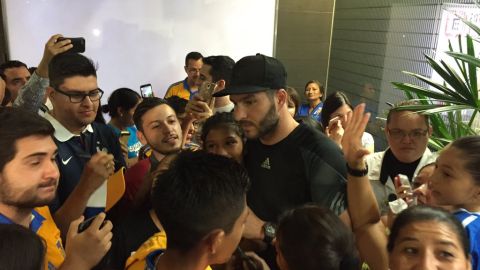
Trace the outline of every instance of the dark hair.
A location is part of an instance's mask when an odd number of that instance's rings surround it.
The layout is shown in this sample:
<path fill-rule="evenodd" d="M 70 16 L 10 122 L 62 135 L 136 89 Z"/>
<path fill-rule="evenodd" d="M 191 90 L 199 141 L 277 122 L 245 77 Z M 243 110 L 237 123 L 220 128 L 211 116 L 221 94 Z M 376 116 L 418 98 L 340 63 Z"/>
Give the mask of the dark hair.
<path fill-rule="evenodd" d="M 407 101 L 402 101 L 396 104 L 388 111 L 386 123 L 388 125 L 390 122 L 392 114 L 396 112 L 404 111 L 406 110 L 400 110 L 399 107 L 402 106 L 419 105 L 421 104 L 417 101 L 413 100 L 405 100 Z M 429 127 L 429 116 L 426 114 L 418 114 L 424 117 L 427 127 Z"/>
<path fill-rule="evenodd" d="M 301 116 L 303 117 L 298 117 L 296 118 L 297 122 L 298 122 L 318 131 L 323 132 L 323 128 L 322 124 L 314 119 L 313 117 L 309 116 Z"/>
<path fill-rule="evenodd" d="M 131 89 L 127 88 L 119 88 L 112 92 L 108 99 L 108 104 L 101 106 L 103 113 L 107 113 L 113 118 L 118 116 L 118 107 L 126 111 L 130 110 L 136 106 L 141 97 L 138 93 Z"/>
<path fill-rule="evenodd" d="M 344 105 L 348 105 L 353 111 L 353 107 L 347 96 L 342 91 L 337 91 L 332 93 L 325 99 L 322 109 L 321 114 L 321 118 L 322 126 L 324 127 L 328 127 L 328 126 L 331 116 L 336 110 Z"/>
<path fill-rule="evenodd" d="M 84 77 L 93 76 L 97 77 L 95 64 L 91 60 L 84 56 L 80 54 L 76 53 L 63 53 L 55 56 L 53 58 L 50 62 L 48 68 L 49 77 L 50 81 L 50 86 L 54 88 L 58 88 L 62 83 L 63 85 L 65 79 L 76 76 L 80 76 Z"/>
<path fill-rule="evenodd" d="M 203 63 L 211 66 L 210 74 L 212 77 L 213 82 L 217 82 L 223 79 L 226 83 L 226 88 L 229 85 L 232 75 L 233 68 L 235 64 L 234 60 L 228 56 L 210 56 L 203 59 Z"/>
<path fill-rule="evenodd" d="M 201 53 L 197 52 L 193 51 L 195 52 L 190 52 L 186 55 L 185 62 L 185 66 L 188 66 L 188 61 L 191 59 L 197 61 L 195 60 L 203 59 L 203 55 Z"/>
<path fill-rule="evenodd" d="M 16 60 L 9 60 L 11 61 L 7 61 L 0 65 L 0 76 L 6 81 L 5 70 L 12 68 L 15 68 L 24 67 L 28 70 L 28 66 L 24 63 L 20 61 Z"/>
<path fill-rule="evenodd" d="M 466 258 L 468 258 L 470 246 L 469 239 L 465 230 L 461 223 L 456 217 L 442 209 L 430 206 L 418 205 L 407 209 L 400 213 L 395 220 L 392 226 L 389 237 L 387 247 L 388 252 L 392 252 L 394 248 L 396 240 L 400 232 L 404 227 L 417 222 L 424 222 L 433 221 L 436 223 L 442 223 L 448 226 L 457 237 L 461 244 Z"/>
<path fill-rule="evenodd" d="M 320 93 L 322 94 L 321 98 L 320 98 L 322 102 L 325 98 L 325 89 L 323 85 L 320 81 L 316 80 L 311 80 L 306 83 L 304 89 L 305 87 L 305 91 L 306 89 L 309 84 L 314 83 L 318 85 Z"/>
<path fill-rule="evenodd" d="M 107 124 L 107 123 L 103 115 L 102 111 L 104 107 L 104 105 L 101 105 L 101 101 L 99 101 L 99 107 L 102 109 L 98 109 L 94 121 L 95 122 L 103 124 Z"/>
<path fill-rule="evenodd" d="M 451 143 L 451 147 L 453 147 L 461 151 L 463 155 L 462 154 L 462 159 L 465 160 L 465 168 L 467 172 L 471 175 L 476 185 L 480 187 L 480 166 L 479 168 L 480 160 L 480 136 L 468 136 L 457 139 Z"/>
<path fill-rule="evenodd" d="M 288 86 L 287 85 L 286 89 L 285 89 L 288 94 L 288 98 L 294 103 L 295 107 L 295 116 L 297 113 L 301 103 L 301 99 L 296 89 L 292 87 Z"/>
<path fill-rule="evenodd" d="M 170 168 L 156 179 L 153 187 L 152 198 L 153 207 L 163 226 L 168 237 L 168 249 L 175 249 L 181 252 L 187 252 L 193 248 L 209 233 L 215 229 L 222 229 L 227 235 L 231 232 L 236 221 L 244 210 L 246 206 L 245 197 L 249 182 L 248 175 L 245 169 L 233 159 L 200 151 L 184 151 L 170 164 Z"/>
<path fill-rule="evenodd" d="M 28 68 L 28 70 L 30 73 L 31 74 L 32 74 L 39 68 L 37 67 L 32 67 Z"/>
<path fill-rule="evenodd" d="M 136 126 L 136 127 L 139 131 L 143 131 L 143 122 L 142 118 L 145 113 L 157 106 L 165 104 L 165 105 L 169 105 L 165 100 L 157 97 L 144 97 L 142 101 L 137 107 L 135 111 L 133 116 L 133 120 Z"/>
<path fill-rule="evenodd" d="M 0 224 L 0 265 L 0 269 L 17 270 L 39 270 L 43 269 L 44 259 L 46 252 L 46 247 L 44 241 L 32 231 L 18 224 Z"/>
<path fill-rule="evenodd" d="M 0 112 L 0 171 L 3 171 L 5 165 L 14 158 L 17 150 L 15 142 L 20 139 L 31 136 L 39 135 L 44 136 L 53 136 L 55 130 L 49 121 L 35 113 L 24 110 L 24 109 L 8 107 L 1 107 Z"/>
<path fill-rule="evenodd" d="M 353 234 L 333 212 L 329 209 L 313 205 L 307 205 L 285 212 L 281 218 L 276 235 L 281 252 L 287 263 L 290 270 L 314 270 L 318 269 L 333 270 L 360 270 L 360 264 L 356 250 Z"/>
<path fill-rule="evenodd" d="M 220 112 L 222 113 L 217 113 L 212 116 L 205 121 L 202 128 L 201 139 L 203 144 L 205 144 L 206 137 L 212 129 L 223 128 L 230 130 L 234 132 L 244 141 L 245 138 L 243 130 L 240 126 L 238 122 L 234 118 L 232 112 Z"/>
<path fill-rule="evenodd" d="M 170 105 L 177 115 L 177 116 L 182 114 L 185 113 L 185 109 L 188 103 L 188 101 L 184 99 L 177 96 L 172 96 L 164 99 Z"/>

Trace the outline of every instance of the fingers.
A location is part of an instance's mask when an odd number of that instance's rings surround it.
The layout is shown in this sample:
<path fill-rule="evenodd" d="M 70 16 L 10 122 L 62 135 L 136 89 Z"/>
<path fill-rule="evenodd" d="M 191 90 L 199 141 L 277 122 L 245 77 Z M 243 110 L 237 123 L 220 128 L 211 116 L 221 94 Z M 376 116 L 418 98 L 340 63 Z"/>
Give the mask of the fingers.
<path fill-rule="evenodd" d="M 84 221 L 84 216 L 80 216 L 80 217 L 70 223 L 69 228 L 67 234 L 67 239 L 70 239 L 74 237 L 78 234 L 78 228 L 80 224 L 80 223 Z"/>
<path fill-rule="evenodd" d="M 103 225 L 102 224 L 106 217 L 105 213 L 99 213 L 92 222 L 88 229 L 86 230 L 92 231 L 96 231 L 101 229 L 99 228 Z"/>

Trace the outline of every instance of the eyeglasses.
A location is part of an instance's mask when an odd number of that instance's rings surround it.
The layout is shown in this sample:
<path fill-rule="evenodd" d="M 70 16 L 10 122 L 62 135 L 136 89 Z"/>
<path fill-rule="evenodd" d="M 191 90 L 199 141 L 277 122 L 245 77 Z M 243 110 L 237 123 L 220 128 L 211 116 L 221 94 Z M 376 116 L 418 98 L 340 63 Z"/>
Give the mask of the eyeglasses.
<path fill-rule="evenodd" d="M 387 129 L 389 134 L 392 138 L 396 140 L 400 140 L 407 136 L 412 139 L 414 140 L 418 140 L 423 138 L 427 135 L 428 131 L 429 130 L 415 130 L 408 132 L 402 131 L 404 130 L 394 129 Z"/>
<path fill-rule="evenodd" d="M 71 103 L 79 103 L 83 102 L 86 97 L 88 96 L 91 102 L 100 100 L 103 95 L 104 91 L 99 88 L 96 89 L 88 92 L 89 93 L 71 93 L 63 91 L 57 88 L 54 88 L 54 90 L 64 95 L 69 97 Z"/>

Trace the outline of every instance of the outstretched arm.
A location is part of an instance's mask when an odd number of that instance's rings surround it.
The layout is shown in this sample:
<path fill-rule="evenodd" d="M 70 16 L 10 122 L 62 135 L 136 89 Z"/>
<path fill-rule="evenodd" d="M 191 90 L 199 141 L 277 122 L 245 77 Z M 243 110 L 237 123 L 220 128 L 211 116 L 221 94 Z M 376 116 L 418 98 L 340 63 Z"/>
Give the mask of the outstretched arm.
<path fill-rule="evenodd" d="M 347 194 L 349 202 L 349 211 L 351 218 L 353 229 L 357 239 L 357 245 L 362 257 L 369 265 L 373 269 L 388 269 L 388 255 L 386 248 L 387 238 L 385 232 L 385 227 L 380 219 L 380 214 L 376 200 L 367 175 L 359 176 L 352 175 L 352 171 L 364 171 L 368 169 L 366 165 L 365 158 L 369 151 L 362 147 L 361 139 L 364 132 L 370 116 L 369 112 L 364 114 L 365 104 L 360 104 L 354 110 L 348 122 L 342 141 L 343 149 L 349 170 L 347 188 Z"/>

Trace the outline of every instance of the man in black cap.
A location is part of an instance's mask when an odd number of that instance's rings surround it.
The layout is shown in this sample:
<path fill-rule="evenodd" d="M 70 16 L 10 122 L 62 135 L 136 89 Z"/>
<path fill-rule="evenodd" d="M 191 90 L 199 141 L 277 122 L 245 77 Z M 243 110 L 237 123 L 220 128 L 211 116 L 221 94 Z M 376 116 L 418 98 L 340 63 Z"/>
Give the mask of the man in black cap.
<path fill-rule="evenodd" d="M 270 244 L 274 236 L 275 230 L 274 224 L 280 214 L 286 210 L 308 203 L 315 203 L 330 209 L 342 218 L 345 222 L 349 224 L 346 201 L 346 164 L 341 151 L 335 144 L 320 132 L 296 122 L 287 110 L 288 96 L 286 89 L 286 71 L 281 62 L 274 58 L 258 54 L 245 57 L 238 61 L 234 67 L 230 86 L 214 95 L 217 96 L 229 95 L 234 105 L 234 116 L 243 129 L 247 138 L 245 164 L 251 179 L 251 187 L 248 193 L 247 202 L 252 211 L 247 221 L 244 238 L 263 240 Z"/>

